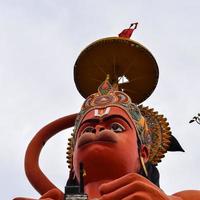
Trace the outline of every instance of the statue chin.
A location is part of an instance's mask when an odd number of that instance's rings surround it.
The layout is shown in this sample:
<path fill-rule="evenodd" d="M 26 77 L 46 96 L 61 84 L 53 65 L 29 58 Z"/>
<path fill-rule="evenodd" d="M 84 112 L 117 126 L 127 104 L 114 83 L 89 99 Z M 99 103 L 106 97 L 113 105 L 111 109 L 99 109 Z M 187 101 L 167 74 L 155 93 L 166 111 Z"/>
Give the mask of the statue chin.
<path fill-rule="evenodd" d="M 117 145 L 115 144 L 111 144 L 102 142 L 96 143 L 94 143 L 86 145 L 82 148 L 78 149 L 74 151 L 73 160 L 73 164 L 76 176 L 79 181 L 79 168 L 80 162 L 83 163 L 86 175 L 84 179 L 86 184 L 90 182 L 93 182 L 105 179 L 110 179 L 112 180 L 120 177 L 128 173 L 134 172 L 138 172 L 140 167 L 139 160 L 139 158 L 135 159 L 135 163 L 130 163 L 131 159 L 126 154 L 125 156 L 123 152 L 116 154 Z"/>

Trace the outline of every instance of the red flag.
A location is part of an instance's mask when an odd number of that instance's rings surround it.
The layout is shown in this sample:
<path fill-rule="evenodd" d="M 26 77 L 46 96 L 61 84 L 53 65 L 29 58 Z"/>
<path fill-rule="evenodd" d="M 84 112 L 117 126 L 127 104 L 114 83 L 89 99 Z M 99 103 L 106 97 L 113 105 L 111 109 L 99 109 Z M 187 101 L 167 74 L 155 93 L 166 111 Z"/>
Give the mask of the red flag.
<path fill-rule="evenodd" d="M 127 29 L 125 29 L 119 34 L 119 38 L 120 37 L 130 38 L 132 34 L 134 29 L 129 29 L 131 28 Z"/>
<path fill-rule="evenodd" d="M 125 29 L 118 35 L 119 37 L 130 38 L 134 30 L 137 28 L 138 22 L 134 23 L 132 23 L 128 29 Z M 133 27 L 134 26 L 134 28 L 130 28 Z"/>

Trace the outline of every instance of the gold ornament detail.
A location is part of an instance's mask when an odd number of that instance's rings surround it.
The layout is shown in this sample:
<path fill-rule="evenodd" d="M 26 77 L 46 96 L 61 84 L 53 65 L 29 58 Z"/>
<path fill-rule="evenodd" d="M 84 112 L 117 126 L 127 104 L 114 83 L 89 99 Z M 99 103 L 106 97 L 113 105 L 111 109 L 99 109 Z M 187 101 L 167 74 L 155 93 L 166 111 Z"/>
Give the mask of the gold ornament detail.
<path fill-rule="evenodd" d="M 74 134 L 72 132 L 71 136 L 73 137 L 68 138 L 68 142 L 66 155 L 68 167 L 70 169 L 72 169 L 73 158 L 73 154 L 74 148 L 73 150 L 74 144 L 74 136 L 73 138 Z"/>
<path fill-rule="evenodd" d="M 148 176 L 148 172 L 146 168 L 146 166 L 144 162 L 144 160 L 142 156 L 140 156 L 140 161 L 143 169 L 146 176 L 147 178 Z"/>
<path fill-rule="evenodd" d="M 151 137 L 152 143 L 151 141 L 150 152 L 149 162 L 155 165 L 162 161 L 161 160 L 164 156 L 164 155 L 167 151 L 170 145 L 171 133 L 169 125 L 166 118 L 162 115 L 159 115 L 157 111 L 154 111 L 154 109 L 148 107 L 144 107 L 141 105 L 140 104 L 139 108 L 143 116 L 146 120 Z"/>

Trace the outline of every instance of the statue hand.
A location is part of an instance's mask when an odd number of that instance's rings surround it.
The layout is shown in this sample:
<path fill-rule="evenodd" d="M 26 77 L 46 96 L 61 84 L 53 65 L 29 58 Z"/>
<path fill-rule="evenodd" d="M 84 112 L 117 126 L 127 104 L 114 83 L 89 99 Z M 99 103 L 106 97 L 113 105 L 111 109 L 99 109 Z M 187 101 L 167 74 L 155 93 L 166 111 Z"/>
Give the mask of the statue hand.
<path fill-rule="evenodd" d="M 102 184 L 99 188 L 100 194 L 102 195 L 99 200 L 133 200 L 137 199 L 148 200 L 169 200 L 170 198 L 159 188 L 148 180 L 140 175 L 139 175 L 135 173 L 131 173 L 105 184 Z"/>
<path fill-rule="evenodd" d="M 63 200 L 64 199 L 64 195 L 63 194 L 59 189 L 55 188 L 50 190 L 41 197 L 40 200 Z"/>
<path fill-rule="evenodd" d="M 59 189 L 55 188 L 54 188 L 50 190 L 44 194 L 42 196 L 40 199 L 41 200 L 62 200 L 64 199 L 64 195 L 63 194 Z M 14 200 L 38 200 L 36 199 L 30 198 L 17 197 L 17 198 L 12 199 Z"/>

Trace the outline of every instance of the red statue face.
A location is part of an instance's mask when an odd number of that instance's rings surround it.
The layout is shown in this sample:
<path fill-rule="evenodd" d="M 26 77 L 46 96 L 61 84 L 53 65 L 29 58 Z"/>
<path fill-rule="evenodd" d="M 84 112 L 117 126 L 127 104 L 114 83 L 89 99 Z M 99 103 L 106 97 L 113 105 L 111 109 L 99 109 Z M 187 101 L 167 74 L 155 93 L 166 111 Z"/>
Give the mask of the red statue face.
<path fill-rule="evenodd" d="M 77 138 L 73 156 L 73 164 L 75 172 L 77 178 L 79 178 L 79 165 L 81 161 L 84 166 L 86 172 L 85 183 L 96 181 L 104 179 L 115 179 L 120 177 L 128 173 L 133 172 L 138 172 L 140 168 L 139 151 L 146 162 L 148 159 L 148 149 L 144 146 L 138 151 L 137 137 L 134 123 L 128 114 L 121 108 L 116 106 L 112 106 L 104 109 L 96 109 L 92 110 L 86 114 L 82 121 L 77 134 Z"/>

